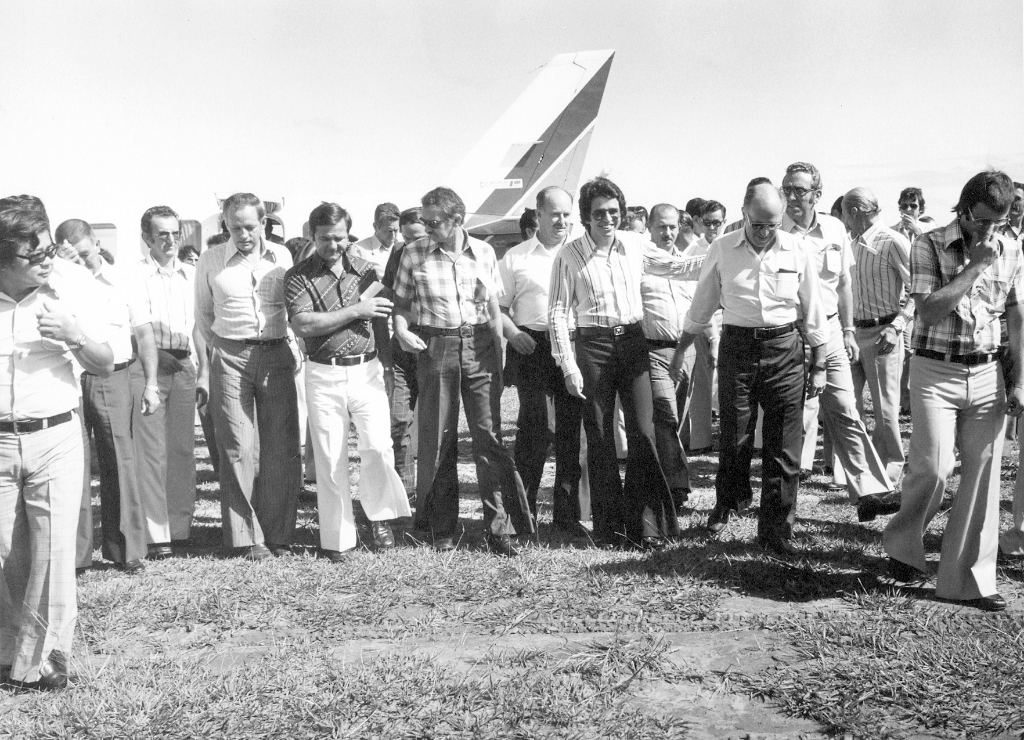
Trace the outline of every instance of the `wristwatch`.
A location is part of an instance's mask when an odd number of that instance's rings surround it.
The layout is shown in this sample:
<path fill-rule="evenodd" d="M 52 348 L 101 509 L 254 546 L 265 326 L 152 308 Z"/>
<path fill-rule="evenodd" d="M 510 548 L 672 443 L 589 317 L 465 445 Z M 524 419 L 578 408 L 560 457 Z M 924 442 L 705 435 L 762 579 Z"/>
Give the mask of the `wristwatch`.
<path fill-rule="evenodd" d="M 79 329 L 79 337 L 74 340 L 69 340 L 67 344 L 70 350 L 78 350 L 83 348 L 86 343 L 87 343 L 88 339 L 84 332 Z"/>

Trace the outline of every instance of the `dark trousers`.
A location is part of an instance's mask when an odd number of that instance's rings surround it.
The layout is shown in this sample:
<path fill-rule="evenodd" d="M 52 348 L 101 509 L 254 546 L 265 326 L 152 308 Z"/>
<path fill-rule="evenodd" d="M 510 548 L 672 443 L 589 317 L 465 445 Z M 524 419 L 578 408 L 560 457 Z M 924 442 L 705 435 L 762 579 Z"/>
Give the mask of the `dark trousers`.
<path fill-rule="evenodd" d="M 679 531 L 669 487 L 659 464 L 655 444 L 652 397 L 646 340 L 637 326 L 621 336 L 579 336 L 575 344 L 577 360 L 583 378 L 584 390 L 583 419 L 586 432 L 591 501 L 595 539 L 613 542 L 623 535 L 636 544 L 645 536 L 667 537 L 678 536 Z M 631 435 L 624 483 L 620 480 L 614 440 L 615 394 L 620 396 L 628 431 L 639 430 Z"/>
<path fill-rule="evenodd" d="M 407 352 L 400 347 L 397 338 L 392 337 L 392 360 L 387 385 L 391 417 L 391 433 L 396 471 L 404 484 L 407 493 L 413 493 L 415 489 L 414 451 L 412 448 L 410 431 L 415 415 L 415 409 L 418 396 L 417 369 L 417 357 L 415 353 Z"/>
<path fill-rule="evenodd" d="M 510 364 L 515 364 L 519 403 L 518 428 L 514 448 L 515 462 L 522 478 L 533 517 L 537 518 L 537 496 L 549 447 L 554 443 L 556 472 L 553 493 L 553 523 L 563 525 L 577 523 L 580 517 L 579 486 L 582 470 L 579 462 L 582 401 L 566 391 L 563 374 L 551 354 L 550 340 L 547 333 L 523 328 L 537 343 L 531 355 L 521 355 L 508 346 Z M 555 430 L 551 431 L 548 415 L 549 403 L 553 403 L 555 412 Z"/>
<path fill-rule="evenodd" d="M 653 402 L 653 419 L 658 456 L 669 487 L 673 490 L 690 490 L 690 482 L 686 455 L 680 435 L 681 424 L 686 408 L 686 400 L 689 384 L 687 379 L 677 385 L 669 375 L 669 368 L 676 350 L 672 347 L 650 347 L 649 352 L 650 372 Z"/>
<path fill-rule="evenodd" d="M 454 536 L 458 523 L 459 503 L 458 490 L 452 483 L 454 477 L 444 473 L 453 456 L 457 437 L 459 402 L 461 396 L 472 441 L 472 454 L 476 465 L 485 526 L 493 536 L 532 533 L 534 527 L 522 481 L 510 454 L 502 444 L 500 436 L 500 400 L 503 387 L 501 369 L 500 344 L 490 330 L 470 336 L 423 336 L 428 346 L 417 358 L 419 420 L 417 474 L 417 525 L 432 531 L 435 537 Z"/>
<path fill-rule="evenodd" d="M 742 508 L 752 500 L 750 470 L 758 404 L 764 409 L 762 457 L 762 492 L 759 516 L 758 533 L 760 537 L 790 539 L 795 518 L 802 442 L 802 420 L 805 378 L 802 339 L 796 329 L 776 338 L 756 339 L 753 332 L 726 325 L 723 329 L 719 352 L 720 452 L 719 469 L 716 479 L 717 504 L 732 509 Z"/>

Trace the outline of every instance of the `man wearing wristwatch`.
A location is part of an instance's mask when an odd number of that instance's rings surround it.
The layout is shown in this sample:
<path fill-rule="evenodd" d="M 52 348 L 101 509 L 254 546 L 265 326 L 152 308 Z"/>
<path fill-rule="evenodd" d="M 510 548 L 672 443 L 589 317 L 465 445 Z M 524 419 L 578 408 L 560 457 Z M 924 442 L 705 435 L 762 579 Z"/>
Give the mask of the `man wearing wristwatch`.
<path fill-rule="evenodd" d="M 105 317 L 98 315 L 89 283 L 65 281 L 52 273 L 57 246 L 53 244 L 45 211 L 36 199 L 10 198 L 0 203 L 0 455 L 0 684 L 39 689 L 59 689 L 67 685 L 67 666 L 77 614 L 75 575 L 75 542 L 83 476 L 82 432 L 77 417 L 80 389 L 73 361 L 98 377 L 109 376 L 113 369 L 113 353 L 105 341 L 107 328 Z"/>

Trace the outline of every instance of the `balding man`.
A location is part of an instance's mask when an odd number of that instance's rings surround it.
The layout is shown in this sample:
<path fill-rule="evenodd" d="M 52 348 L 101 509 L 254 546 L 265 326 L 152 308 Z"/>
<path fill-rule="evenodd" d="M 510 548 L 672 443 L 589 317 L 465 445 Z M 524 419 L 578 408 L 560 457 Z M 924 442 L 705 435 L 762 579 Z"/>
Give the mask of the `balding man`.
<path fill-rule="evenodd" d="M 892 481 L 898 481 L 905 462 L 899 425 L 900 385 L 903 361 L 903 330 L 914 314 L 914 303 L 908 292 L 910 283 L 909 260 L 910 244 L 904 237 L 882 224 L 879 204 L 874 194 L 866 188 L 855 188 L 844 195 L 842 208 L 843 220 L 853 240 L 853 315 L 859 358 L 852 366 L 855 395 L 860 400 L 866 382 L 870 390 L 875 420 L 873 443 Z M 878 501 L 876 513 L 893 513 L 899 509 L 898 495 L 889 494 L 885 505 Z"/>
<path fill-rule="evenodd" d="M 776 188 L 761 184 L 748 189 L 744 198 L 745 228 L 719 237 L 710 247 L 670 370 L 672 377 L 679 379 L 685 353 L 696 337 L 706 329 L 719 305 L 723 310 L 723 328 L 719 356 L 719 386 L 721 430 L 715 506 L 708 519 L 708 529 L 715 535 L 724 530 L 732 513 L 745 509 L 751 501 L 750 470 L 757 405 L 764 409 L 764 436 L 762 452 L 762 489 L 757 541 L 766 549 L 785 556 L 798 553 L 791 543 L 799 480 L 803 397 L 816 397 L 825 385 L 825 343 L 829 335 L 828 323 L 819 292 L 817 268 L 803 240 L 780 230 L 785 208 Z M 804 335 L 811 346 L 812 363 L 805 383 L 803 342 L 796 322 L 804 316 Z"/>
<path fill-rule="evenodd" d="M 553 186 L 539 191 L 536 202 L 537 229 L 534 236 L 509 250 L 498 265 L 504 289 L 499 304 L 502 314 L 504 336 L 508 342 L 509 364 L 514 366 L 519 403 L 518 425 L 514 450 L 516 466 L 522 477 L 532 514 L 537 518 L 537 495 L 549 446 L 554 443 L 556 472 L 553 493 L 553 524 L 555 529 L 573 535 L 586 534 L 581 524 L 578 492 L 581 470 L 579 458 L 582 402 L 566 390 L 561 371 L 552 356 L 548 320 L 548 295 L 554 258 L 569 234 L 573 198 L 563 189 Z M 548 417 L 549 404 L 554 406 L 554 434 L 550 428 Z"/>
<path fill-rule="evenodd" d="M 840 463 L 846 475 L 846 484 L 851 501 L 858 505 L 858 519 L 867 521 L 884 512 L 879 495 L 892 492 L 893 486 L 857 411 L 850 363 L 859 353 L 854 334 L 850 243 L 844 226 L 838 219 L 814 211 L 821 194 L 821 176 L 815 165 L 797 161 L 787 168 L 781 189 L 786 199 L 786 211 L 781 227 L 783 231 L 794 234 L 804 242 L 818 269 L 820 293 L 829 323 L 829 337 L 825 353 L 827 383 L 820 397 L 825 423 Z M 804 409 L 802 468 L 812 469 L 817 435 L 818 398 L 811 398 Z"/>

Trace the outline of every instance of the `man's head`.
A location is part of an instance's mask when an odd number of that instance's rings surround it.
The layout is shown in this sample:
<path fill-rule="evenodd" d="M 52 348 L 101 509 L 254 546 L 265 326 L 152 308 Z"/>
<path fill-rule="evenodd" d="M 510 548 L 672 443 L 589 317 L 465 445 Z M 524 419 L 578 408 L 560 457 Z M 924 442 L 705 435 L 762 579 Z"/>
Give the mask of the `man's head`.
<path fill-rule="evenodd" d="M 224 200 L 222 207 L 222 214 L 227 230 L 236 249 L 244 254 L 248 254 L 259 247 L 266 220 L 266 213 L 264 205 L 260 199 L 251 193 L 237 193 Z"/>
<path fill-rule="evenodd" d="M 15 204 L 0 207 L 0 279 L 3 283 L 4 292 L 17 299 L 46 283 L 50 275 L 57 250 L 49 231 L 49 223 L 44 210 Z"/>
<path fill-rule="evenodd" d="M 963 188 L 958 202 L 954 210 L 958 215 L 961 230 L 978 240 L 984 240 L 1007 222 L 1014 194 L 1013 182 L 1005 172 L 991 170 L 979 173 L 970 179 Z"/>
<path fill-rule="evenodd" d="M 349 233 L 352 223 L 351 217 L 347 211 L 338 204 L 325 202 L 313 209 L 309 216 L 309 230 L 315 246 L 316 252 L 329 266 L 333 266 L 346 250 L 349 244 Z"/>
<path fill-rule="evenodd" d="M 691 217 L 691 223 L 693 231 L 698 237 L 704 236 L 704 228 L 701 219 L 701 211 L 705 202 L 703 198 L 696 197 L 688 200 L 683 210 Z"/>
<path fill-rule="evenodd" d="M 714 200 L 707 200 L 702 204 L 700 217 L 704 230 L 704 237 L 709 243 L 719 236 L 726 219 L 726 209 L 724 205 Z"/>
<path fill-rule="evenodd" d="M 1024 183 L 1013 182 L 1014 192 L 1014 196 L 1011 205 L 1009 219 L 1016 225 L 1020 225 L 1024 217 Z"/>
<path fill-rule="evenodd" d="M 426 229 L 421 218 L 422 211 L 421 207 L 413 207 L 402 212 L 400 216 L 400 229 L 405 243 L 409 244 L 427 235 Z"/>
<path fill-rule="evenodd" d="M 424 195 L 421 199 L 422 210 L 421 219 L 426 229 L 427 234 L 439 242 L 450 242 L 454 240 L 465 219 L 465 205 L 461 198 L 452 190 L 446 187 L 437 187 Z"/>
<path fill-rule="evenodd" d="M 384 247 L 390 248 L 394 246 L 400 233 L 400 211 L 397 206 L 391 203 L 382 203 L 375 208 L 373 224 L 374 234 Z"/>
<path fill-rule="evenodd" d="M 665 250 L 671 250 L 675 244 L 679 233 L 680 213 L 676 207 L 666 203 L 660 203 L 651 208 L 649 223 L 649 229 L 652 241 L 659 247 Z"/>
<path fill-rule="evenodd" d="M 18 208 L 30 210 L 37 210 L 45 217 L 47 217 L 45 207 L 41 199 L 36 196 L 27 194 L 21 194 L 19 195 L 13 195 L 0 199 L 0 208 Z"/>
<path fill-rule="evenodd" d="M 626 229 L 638 233 L 643 233 L 648 230 L 649 220 L 649 216 L 645 207 L 641 206 L 631 206 L 627 212 L 625 225 Z"/>
<path fill-rule="evenodd" d="M 901 191 L 898 201 L 898 206 L 900 213 L 911 217 L 917 220 L 925 211 L 925 202 L 922 190 L 916 187 L 907 187 Z"/>
<path fill-rule="evenodd" d="M 830 213 L 833 217 L 841 219 L 842 217 L 842 205 L 844 196 L 839 196 L 834 202 L 830 210 Z"/>
<path fill-rule="evenodd" d="M 760 184 L 748 188 L 744 196 L 743 207 L 745 221 L 744 228 L 746 240 L 756 249 L 760 250 L 769 247 L 774 243 L 785 209 L 779 190 L 769 184 Z"/>
<path fill-rule="evenodd" d="M 538 216 L 536 210 L 531 208 L 526 208 L 521 216 L 519 220 L 519 227 L 521 236 L 524 241 L 532 238 L 537 233 L 539 225 Z"/>
<path fill-rule="evenodd" d="M 877 198 L 870 189 L 859 187 L 851 190 L 841 198 L 841 219 L 848 230 L 856 236 L 863 234 L 879 216 L 880 208 Z"/>
<path fill-rule="evenodd" d="M 54 233 L 55 244 L 62 245 L 66 242 L 73 248 L 82 262 L 91 270 L 98 270 L 101 260 L 98 241 L 90 224 L 82 219 L 69 219 L 59 224 Z"/>
<path fill-rule="evenodd" d="M 181 262 L 195 266 L 198 262 L 200 256 L 196 247 L 189 244 L 187 244 L 180 248 L 178 254 L 178 258 Z"/>
<path fill-rule="evenodd" d="M 818 169 L 812 164 L 804 162 L 796 162 L 788 166 L 782 182 L 781 190 L 786 199 L 786 211 L 792 220 L 797 223 L 803 223 L 814 219 L 814 208 L 821 196 L 822 181 Z"/>
<path fill-rule="evenodd" d="M 552 246 L 559 243 L 565 239 L 568 233 L 573 200 L 570 194 L 558 186 L 549 186 L 538 192 L 536 200 L 536 209 L 538 221 L 538 239 L 547 246 Z"/>
<path fill-rule="evenodd" d="M 180 227 L 180 220 L 178 214 L 170 207 L 161 205 L 150 208 L 143 214 L 140 225 L 142 238 L 149 248 L 151 257 L 159 264 L 164 265 L 177 255 L 181 236 Z"/>
<path fill-rule="evenodd" d="M 206 240 L 206 244 L 207 248 L 227 243 L 230 241 L 230 235 L 224 232 L 220 232 L 210 237 Z"/>
<path fill-rule="evenodd" d="M 614 233 L 626 212 L 626 200 L 620 188 L 608 178 L 599 177 L 585 183 L 580 192 L 579 210 L 581 221 L 593 239 L 614 237 Z"/>

